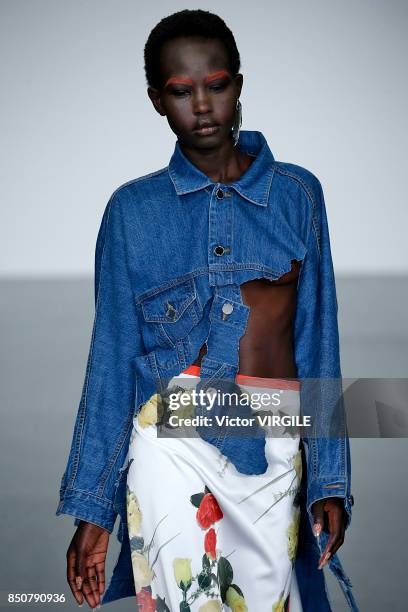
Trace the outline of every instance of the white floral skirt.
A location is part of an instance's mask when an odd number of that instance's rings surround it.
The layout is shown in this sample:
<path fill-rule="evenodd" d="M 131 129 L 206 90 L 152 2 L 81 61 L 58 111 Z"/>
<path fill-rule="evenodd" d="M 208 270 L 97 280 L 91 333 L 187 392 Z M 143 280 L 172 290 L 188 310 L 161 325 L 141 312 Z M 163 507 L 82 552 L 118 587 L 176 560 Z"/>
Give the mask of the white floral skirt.
<path fill-rule="evenodd" d="M 266 437 L 267 472 L 260 475 L 243 475 L 216 447 L 199 437 L 158 437 L 157 430 L 159 397 L 155 394 L 142 407 L 135 419 L 129 447 L 130 466 L 127 479 L 127 516 L 136 596 L 135 609 L 145 612 L 212 612 L 228 610 L 235 612 L 302 612 L 294 568 L 300 515 L 297 499 L 301 476 L 301 458 L 298 435 Z M 249 377 L 238 375 L 236 380 L 242 391 L 253 397 L 253 393 L 281 391 L 279 410 L 283 414 L 299 414 L 299 391 L 295 388 L 284 388 L 274 379 Z M 186 371 L 170 380 L 169 387 L 179 383 L 191 391 L 199 380 L 199 366 L 191 366 Z"/>

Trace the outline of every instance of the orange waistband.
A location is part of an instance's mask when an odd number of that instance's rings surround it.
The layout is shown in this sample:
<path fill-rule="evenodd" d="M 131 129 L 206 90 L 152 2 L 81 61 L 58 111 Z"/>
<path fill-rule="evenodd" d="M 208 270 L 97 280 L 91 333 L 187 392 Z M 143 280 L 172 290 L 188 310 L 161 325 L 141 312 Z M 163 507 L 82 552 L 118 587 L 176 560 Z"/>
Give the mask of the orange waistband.
<path fill-rule="evenodd" d="M 245 375 L 237 373 L 236 378 L 236 383 L 248 386 L 285 389 L 290 390 L 300 390 L 300 381 L 294 380 L 289 380 L 277 378 L 269 378 Z M 200 376 L 200 366 L 195 365 L 191 365 L 180 374 L 187 374 L 195 376 Z"/>
<path fill-rule="evenodd" d="M 195 365 L 191 365 L 186 369 L 182 372 L 182 373 L 198 376 L 200 375 L 200 366 Z"/>

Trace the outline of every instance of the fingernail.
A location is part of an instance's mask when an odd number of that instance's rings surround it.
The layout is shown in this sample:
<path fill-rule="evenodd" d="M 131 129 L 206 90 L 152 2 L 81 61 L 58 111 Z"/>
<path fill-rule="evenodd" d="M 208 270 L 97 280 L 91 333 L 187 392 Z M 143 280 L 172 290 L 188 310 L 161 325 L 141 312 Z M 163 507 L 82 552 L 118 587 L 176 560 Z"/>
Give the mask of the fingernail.
<path fill-rule="evenodd" d="M 332 553 L 328 552 L 323 559 L 321 563 L 320 565 L 319 563 L 319 568 L 317 569 L 322 569 L 323 567 L 330 558 L 331 554 Z"/>
<path fill-rule="evenodd" d="M 320 535 L 321 531 L 321 524 L 317 523 L 315 525 L 314 523 L 313 530 L 314 536 L 317 537 Z"/>

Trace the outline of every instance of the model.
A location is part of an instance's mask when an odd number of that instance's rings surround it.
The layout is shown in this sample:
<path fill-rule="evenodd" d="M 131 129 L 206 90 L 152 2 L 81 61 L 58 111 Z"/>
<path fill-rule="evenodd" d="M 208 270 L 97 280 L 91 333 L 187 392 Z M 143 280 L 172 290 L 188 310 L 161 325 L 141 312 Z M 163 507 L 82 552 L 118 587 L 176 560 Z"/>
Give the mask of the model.
<path fill-rule="evenodd" d="M 98 236 L 95 255 L 95 318 L 84 384 L 67 467 L 62 479 L 57 513 L 74 515 L 77 528 L 67 552 L 67 578 L 76 601 L 93 607 L 128 596 L 135 597 L 135 610 L 198 612 L 222 610 L 261 612 L 332 610 L 322 569 L 327 563 L 342 587 L 350 610 L 358 609 L 337 554 L 351 519 L 350 447 L 339 403 L 340 367 L 336 292 L 323 191 L 317 176 L 299 165 L 276 161 L 262 132 L 241 129 L 242 119 L 240 58 L 232 32 L 220 17 L 203 10 L 184 10 L 164 18 L 151 32 L 145 46 L 145 67 L 149 98 L 178 138 L 168 166 L 124 184 L 114 192 L 105 209 Z M 109 587 L 105 590 L 105 563 L 109 538 L 119 513 L 121 550 Z M 317 398 L 310 381 L 326 381 Z"/>

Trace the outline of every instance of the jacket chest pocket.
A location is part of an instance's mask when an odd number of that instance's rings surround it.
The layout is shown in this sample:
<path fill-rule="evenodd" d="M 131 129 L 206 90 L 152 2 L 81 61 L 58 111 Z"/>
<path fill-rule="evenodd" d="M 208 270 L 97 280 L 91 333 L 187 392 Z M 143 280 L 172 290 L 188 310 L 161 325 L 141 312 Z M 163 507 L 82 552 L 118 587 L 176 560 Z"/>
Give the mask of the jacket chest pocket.
<path fill-rule="evenodd" d="M 142 300 L 140 304 L 144 327 L 144 339 L 150 350 L 154 349 L 153 345 L 159 343 L 160 346 L 174 346 L 180 340 L 186 337 L 199 321 L 202 314 L 202 309 L 198 298 L 194 278 L 171 287 Z"/>

